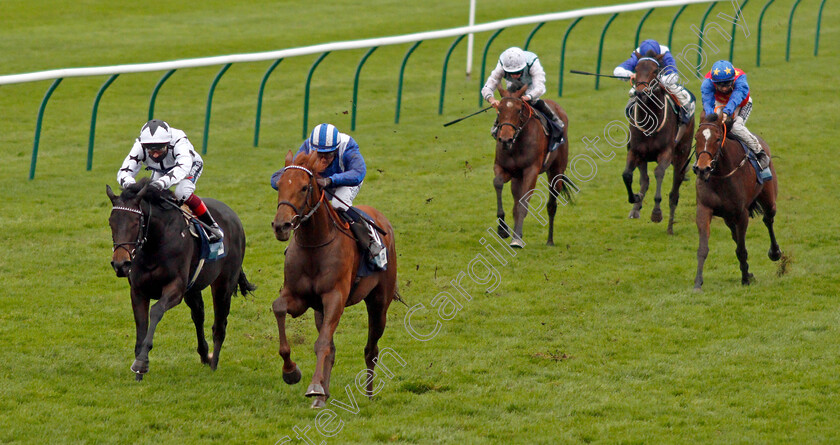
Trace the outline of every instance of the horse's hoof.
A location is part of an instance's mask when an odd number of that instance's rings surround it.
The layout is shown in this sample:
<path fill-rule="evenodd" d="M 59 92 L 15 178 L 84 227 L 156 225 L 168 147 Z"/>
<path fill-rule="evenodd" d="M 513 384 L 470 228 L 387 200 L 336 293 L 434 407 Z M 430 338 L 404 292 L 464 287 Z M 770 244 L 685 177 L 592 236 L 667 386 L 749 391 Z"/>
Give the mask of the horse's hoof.
<path fill-rule="evenodd" d="M 554 242 L 552 241 L 547 241 L 546 245 L 549 246 L 554 246 Z"/>
<path fill-rule="evenodd" d="M 313 400 L 311 407 L 313 409 L 317 409 L 324 408 L 326 405 L 325 401 L 322 397 L 318 397 Z"/>
<path fill-rule="evenodd" d="M 667 234 L 670 235 L 674 235 L 673 229 L 670 225 L 667 229 Z"/>
<path fill-rule="evenodd" d="M 632 210 L 631 210 L 628 216 L 629 219 L 639 219 L 640 217 L 640 213 L 638 210 L 634 209 Z"/>
<path fill-rule="evenodd" d="M 657 209 L 654 209 L 651 214 L 651 221 L 655 223 L 657 223 L 661 222 L 663 218 L 661 210 Z"/>
<path fill-rule="evenodd" d="M 781 252 L 778 248 L 774 249 L 772 248 L 768 251 L 768 255 L 772 262 L 773 261 L 777 261 L 781 259 Z"/>
<path fill-rule="evenodd" d="M 525 244 L 520 238 L 515 238 L 510 242 L 510 247 L 515 248 L 524 248 Z"/>
<path fill-rule="evenodd" d="M 142 375 L 148 372 L 149 368 L 149 362 L 145 361 L 135 360 L 130 368 L 135 374 Z"/>
<path fill-rule="evenodd" d="M 754 275 L 751 273 L 750 273 L 746 276 L 742 278 L 742 285 L 746 286 L 749 285 L 755 281 L 754 279 Z"/>
<path fill-rule="evenodd" d="M 323 387 L 319 384 L 314 384 L 314 383 L 309 386 L 305 395 L 307 397 L 311 397 L 324 396 L 326 395 Z"/>
<path fill-rule="evenodd" d="M 143 374 L 135 374 L 135 380 L 138 381 L 142 381 L 143 377 Z"/>
<path fill-rule="evenodd" d="M 301 379 L 302 374 L 298 366 L 295 364 L 295 369 L 289 373 L 283 372 L 283 379 L 286 384 L 290 385 L 297 384 Z"/>
<path fill-rule="evenodd" d="M 509 237 L 509 232 L 505 230 L 501 224 L 498 227 L 497 231 L 500 238 L 505 239 Z"/>
<path fill-rule="evenodd" d="M 702 287 L 699 286 L 695 286 L 693 290 L 698 293 L 699 293 L 703 292 Z"/>

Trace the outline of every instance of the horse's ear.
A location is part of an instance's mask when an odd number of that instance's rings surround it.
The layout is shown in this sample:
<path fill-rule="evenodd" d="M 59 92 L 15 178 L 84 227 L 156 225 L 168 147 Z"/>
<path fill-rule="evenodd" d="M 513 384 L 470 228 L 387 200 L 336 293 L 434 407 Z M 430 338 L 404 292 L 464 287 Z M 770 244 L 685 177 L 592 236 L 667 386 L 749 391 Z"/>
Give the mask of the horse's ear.
<path fill-rule="evenodd" d="M 643 57 L 642 54 L 637 51 L 634 51 L 634 54 L 636 57 L 638 59 Z"/>
<path fill-rule="evenodd" d="M 508 97 L 509 95 L 509 93 L 500 85 L 496 87 L 502 97 Z"/>
<path fill-rule="evenodd" d="M 519 97 L 520 97 L 526 93 L 524 92 L 528 89 L 529 85 L 525 84 L 527 85 L 523 85 L 519 90 L 514 93 L 514 96 Z"/>
<path fill-rule="evenodd" d="M 285 165 L 283 166 L 287 167 L 293 163 L 294 157 L 294 156 L 291 150 L 290 149 L 287 153 L 287 154 L 285 157 Z"/>
<path fill-rule="evenodd" d="M 110 186 L 106 184 L 106 193 L 112 203 L 113 204 L 114 204 L 118 197 L 114 194 Z"/>
<path fill-rule="evenodd" d="M 663 57 L 664 57 L 664 54 L 660 54 L 653 57 L 656 59 L 656 60 L 661 62 Z"/>

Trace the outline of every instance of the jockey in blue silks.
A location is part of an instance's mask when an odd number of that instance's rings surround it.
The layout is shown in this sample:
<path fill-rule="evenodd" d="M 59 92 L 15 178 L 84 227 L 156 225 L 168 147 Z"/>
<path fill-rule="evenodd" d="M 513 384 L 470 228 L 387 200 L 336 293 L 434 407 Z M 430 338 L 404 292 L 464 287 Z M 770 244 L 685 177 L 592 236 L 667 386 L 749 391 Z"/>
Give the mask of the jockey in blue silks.
<path fill-rule="evenodd" d="M 655 40 L 650 39 L 642 42 L 629 58 L 614 69 L 614 76 L 626 77 L 635 82 L 635 69 L 640 57 L 646 57 L 662 55 L 662 64 L 658 78 L 661 85 L 679 102 L 680 110 L 679 114 L 681 125 L 684 126 L 694 118 L 695 106 L 695 99 L 692 93 L 680 84 L 679 74 L 673 57 L 668 47 L 661 45 Z M 628 108 L 633 104 L 635 99 L 633 89 L 630 90 L 631 98 L 628 104 Z"/>
<path fill-rule="evenodd" d="M 320 174 L 316 180 L 319 185 L 332 195 L 330 203 L 344 220 L 348 222 L 363 251 L 367 253 L 371 262 L 382 252 L 382 246 L 375 240 L 372 229 L 356 210 L 351 208 L 353 200 L 359 192 L 366 175 L 366 165 L 356 141 L 349 134 L 340 133 L 336 127 L 330 124 L 323 123 L 316 126 L 309 137 L 301 145 L 296 155 L 301 153 L 308 154 L 314 150 L 329 165 Z M 270 181 L 271 186 L 277 191 L 277 181 L 283 172 L 283 168 L 273 174 Z"/>
<path fill-rule="evenodd" d="M 713 64 L 712 68 L 706 75 L 701 87 L 702 101 L 705 113 L 710 114 L 722 112 L 724 121 L 731 117 L 733 118 L 730 133 L 745 143 L 751 151 L 755 153 L 762 171 L 760 175 L 765 178 L 773 177 L 769 167 L 770 159 L 762 148 L 757 138 L 746 128 L 745 123 L 751 113 L 753 102 L 750 96 L 750 88 L 747 82 L 747 77 L 744 71 L 733 66 L 731 62 L 724 60 L 719 60 Z"/>

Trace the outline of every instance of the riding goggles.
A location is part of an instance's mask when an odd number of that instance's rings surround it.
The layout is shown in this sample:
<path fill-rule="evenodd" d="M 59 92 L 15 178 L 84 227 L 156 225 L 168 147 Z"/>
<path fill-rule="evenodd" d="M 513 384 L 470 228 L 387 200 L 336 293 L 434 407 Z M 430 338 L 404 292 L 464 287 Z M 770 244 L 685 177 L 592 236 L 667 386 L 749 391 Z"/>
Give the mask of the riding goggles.
<path fill-rule="evenodd" d="M 151 152 L 160 152 L 164 151 L 168 148 L 169 144 L 167 143 L 144 143 L 146 144 L 141 144 L 143 148 L 144 149 Z"/>
<path fill-rule="evenodd" d="M 717 82 L 714 84 L 718 87 L 723 88 L 727 88 L 731 87 L 734 81 L 735 80 L 729 80 L 727 81 Z"/>

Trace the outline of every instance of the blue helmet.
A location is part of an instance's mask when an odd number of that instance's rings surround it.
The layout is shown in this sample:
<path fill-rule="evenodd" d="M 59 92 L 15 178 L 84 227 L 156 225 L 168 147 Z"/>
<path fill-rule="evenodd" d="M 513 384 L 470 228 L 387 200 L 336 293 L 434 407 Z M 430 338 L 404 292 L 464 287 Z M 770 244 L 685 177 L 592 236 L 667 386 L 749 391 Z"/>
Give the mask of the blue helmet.
<path fill-rule="evenodd" d="M 310 146 L 314 148 L 319 152 L 324 153 L 335 151 L 339 145 L 340 139 L 340 134 L 336 127 L 330 124 L 323 123 L 316 126 L 313 130 L 309 139 Z"/>
<path fill-rule="evenodd" d="M 711 79 L 713 83 L 724 82 L 729 81 L 734 79 L 735 75 L 735 69 L 731 62 L 724 60 L 719 60 L 713 64 L 711 72 Z"/>
<path fill-rule="evenodd" d="M 648 51 L 653 51 L 655 55 L 660 55 L 661 49 L 659 43 L 655 40 L 650 39 L 642 42 L 639 47 L 639 52 L 642 56 L 646 56 Z"/>

